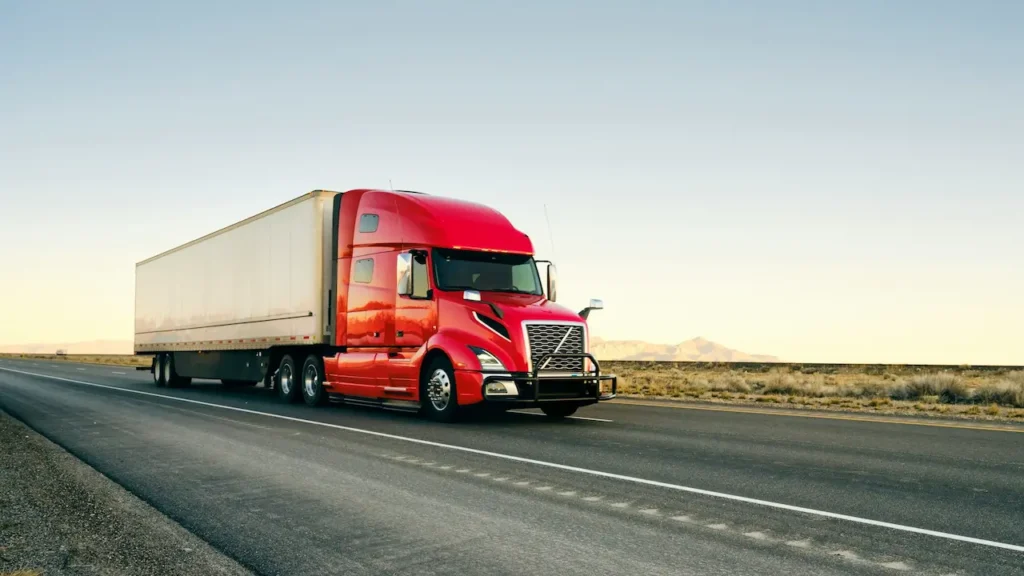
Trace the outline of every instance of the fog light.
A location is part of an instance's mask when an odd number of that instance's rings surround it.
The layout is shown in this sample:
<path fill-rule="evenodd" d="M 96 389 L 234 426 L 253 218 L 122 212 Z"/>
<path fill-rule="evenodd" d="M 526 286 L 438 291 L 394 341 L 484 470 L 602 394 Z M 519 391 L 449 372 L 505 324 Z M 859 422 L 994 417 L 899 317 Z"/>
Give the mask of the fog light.
<path fill-rule="evenodd" d="M 489 396 L 518 396 L 518 391 L 517 387 L 514 382 L 498 381 L 490 381 L 485 386 L 485 394 Z"/>

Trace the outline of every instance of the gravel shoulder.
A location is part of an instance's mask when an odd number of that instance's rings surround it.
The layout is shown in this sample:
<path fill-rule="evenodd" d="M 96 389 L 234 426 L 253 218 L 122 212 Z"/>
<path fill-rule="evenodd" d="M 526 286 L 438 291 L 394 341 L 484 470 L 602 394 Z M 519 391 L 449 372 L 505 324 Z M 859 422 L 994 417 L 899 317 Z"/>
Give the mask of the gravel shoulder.
<path fill-rule="evenodd" d="M 25 570 L 30 574 L 59 575 L 249 575 L 249 571 L 92 468 L 4 412 L 0 410 L 0 575 Z"/>

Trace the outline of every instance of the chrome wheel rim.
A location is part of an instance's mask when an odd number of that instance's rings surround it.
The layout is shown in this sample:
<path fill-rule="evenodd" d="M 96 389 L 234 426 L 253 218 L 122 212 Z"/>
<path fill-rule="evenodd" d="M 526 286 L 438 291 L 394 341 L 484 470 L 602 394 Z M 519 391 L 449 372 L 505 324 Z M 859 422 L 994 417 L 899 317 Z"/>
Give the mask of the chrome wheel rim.
<path fill-rule="evenodd" d="M 317 387 L 319 383 L 319 379 L 318 372 L 315 366 L 310 365 L 305 368 L 303 381 L 304 389 L 307 396 L 311 397 L 315 396 Z"/>
<path fill-rule="evenodd" d="M 165 356 L 161 363 L 163 375 L 164 383 L 171 383 L 171 365 L 170 358 Z"/>
<path fill-rule="evenodd" d="M 158 355 L 155 360 L 154 365 L 153 373 L 154 383 L 159 384 L 162 374 L 163 367 L 162 366 L 162 361 Z"/>
<path fill-rule="evenodd" d="M 444 369 L 436 369 L 428 382 L 427 390 L 429 398 L 435 410 L 442 411 L 446 409 L 450 401 L 451 389 L 451 382 L 447 373 Z"/>
<path fill-rule="evenodd" d="M 279 381 L 282 393 L 285 395 L 290 395 L 292 388 L 292 370 L 290 365 L 286 364 L 281 366 L 280 370 Z"/>

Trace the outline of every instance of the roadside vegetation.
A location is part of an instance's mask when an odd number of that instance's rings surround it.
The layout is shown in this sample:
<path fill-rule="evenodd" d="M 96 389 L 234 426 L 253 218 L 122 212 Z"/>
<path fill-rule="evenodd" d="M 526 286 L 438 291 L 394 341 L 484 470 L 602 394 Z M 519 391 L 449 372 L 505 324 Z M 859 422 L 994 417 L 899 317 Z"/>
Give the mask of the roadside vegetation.
<path fill-rule="evenodd" d="M 1024 368 L 902 366 L 898 365 L 814 365 L 790 364 L 604 361 L 601 370 L 619 375 L 619 395 L 626 397 L 668 399 L 689 401 L 882 413 L 907 413 L 944 416 L 1024 420 Z M 4 354 L 0 357 L 67 361 L 124 366 L 149 366 L 150 358 L 127 355 L 74 355 Z"/>
<path fill-rule="evenodd" d="M 619 375 L 619 393 L 623 396 L 763 405 L 887 413 L 918 413 L 953 416 L 998 417 L 1024 420 L 1024 370 L 1005 368 L 933 367 L 766 364 L 733 365 L 725 364 L 661 362 L 604 362 L 601 369 Z"/>

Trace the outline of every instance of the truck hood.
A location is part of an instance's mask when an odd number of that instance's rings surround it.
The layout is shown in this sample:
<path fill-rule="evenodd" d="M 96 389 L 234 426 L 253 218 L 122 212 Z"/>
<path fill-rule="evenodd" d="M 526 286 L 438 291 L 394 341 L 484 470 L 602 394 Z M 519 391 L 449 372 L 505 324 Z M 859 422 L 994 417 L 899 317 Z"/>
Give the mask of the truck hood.
<path fill-rule="evenodd" d="M 520 294 L 489 292 L 482 292 L 481 297 L 481 303 L 465 302 L 469 304 L 476 304 L 475 308 L 485 311 L 490 315 L 494 315 L 488 303 L 493 303 L 502 313 L 504 323 L 511 325 L 517 325 L 526 320 L 542 321 L 546 320 L 558 322 L 584 322 L 577 312 L 548 300 L 543 296 Z M 483 303 L 483 307 L 478 306 Z"/>
<path fill-rule="evenodd" d="M 461 335 L 457 337 L 466 344 L 480 347 L 492 353 L 510 370 L 524 372 L 530 368 L 523 326 L 525 322 L 586 324 L 579 314 L 561 305 L 551 302 L 542 296 L 487 292 L 481 293 L 481 302 L 465 300 L 461 292 L 456 293 L 448 292 L 441 297 L 439 313 L 442 322 Z M 485 323 L 495 321 L 507 328 L 508 338 L 504 337 Z M 492 304 L 498 308 L 499 315 L 491 308 Z"/>

